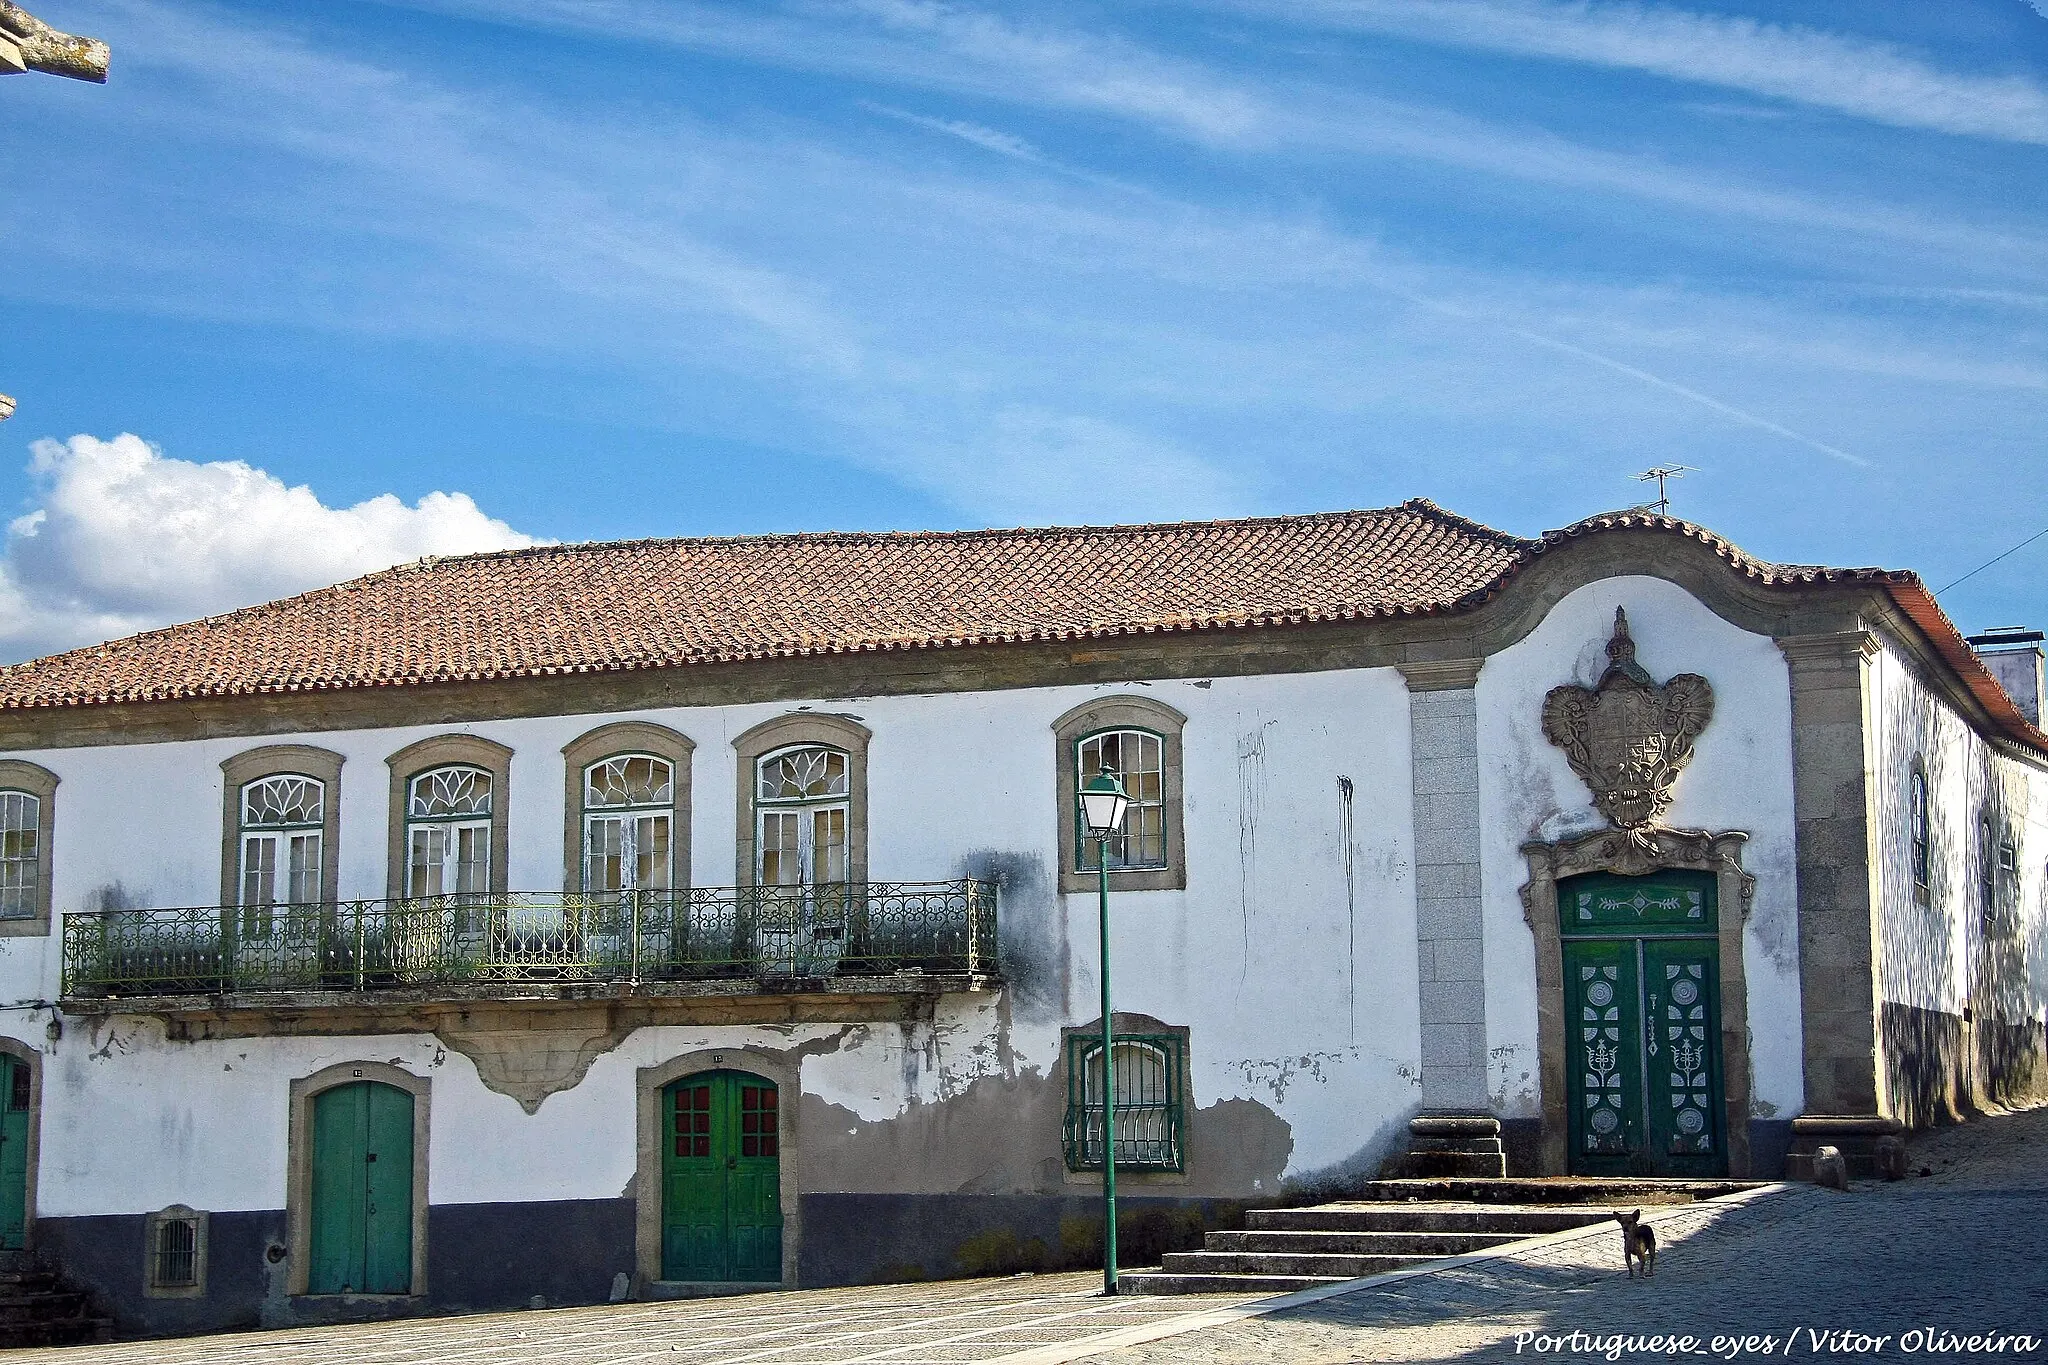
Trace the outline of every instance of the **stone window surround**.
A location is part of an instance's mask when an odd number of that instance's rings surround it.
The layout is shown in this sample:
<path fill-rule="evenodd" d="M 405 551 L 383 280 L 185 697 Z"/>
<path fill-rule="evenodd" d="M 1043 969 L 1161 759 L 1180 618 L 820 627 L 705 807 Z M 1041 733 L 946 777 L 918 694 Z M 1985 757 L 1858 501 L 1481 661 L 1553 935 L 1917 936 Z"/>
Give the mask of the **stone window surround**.
<path fill-rule="evenodd" d="M 1729 1177 L 1744 1178 L 1750 1174 L 1749 1120 L 1751 1079 L 1746 975 L 1743 958 L 1743 931 L 1749 917 L 1755 882 L 1740 863 L 1748 833 L 1657 830 L 1658 852 L 1637 851 L 1625 833 L 1610 829 L 1552 843 L 1533 842 L 1521 845 L 1530 877 L 1520 890 L 1525 919 L 1535 940 L 1541 1128 L 1539 1175 L 1564 1175 L 1569 1170 L 1566 1065 L 1566 1030 L 1558 882 L 1598 871 L 1628 877 L 1669 870 L 1708 871 L 1716 876 L 1725 1126 Z"/>
<path fill-rule="evenodd" d="M 333 903 L 338 897 L 340 852 L 339 827 L 341 773 L 345 761 L 343 755 L 310 745 L 272 745 L 244 751 L 223 760 L 223 820 L 221 876 L 221 906 L 239 905 L 241 885 L 241 799 L 243 789 L 249 784 L 271 776 L 292 775 L 311 777 L 323 783 L 321 900 Z"/>
<path fill-rule="evenodd" d="M 288 1295 L 306 1297 L 310 1280 L 312 1171 L 312 1105 L 318 1094 L 359 1081 L 375 1081 L 402 1090 L 413 1097 L 412 1204 L 411 1233 L 412 1277 L 409 1295 L 349 1294 L 348 1299 L 392 1300 L 423 1297 L 427 1290 L 428 1189 L 431 1080 L 390 1064 L 366 1060 L 341 1062 L 289 1083 L 287 1199 Z"/>
<path fill-rule="evenodd" d="M 749 1072 L 772 1082 L 778 1089 L 778 1152 L 779 1198 L 782 1214 L 782 1286 L 796 1287 L 801 1243 L 801 1189 L 797 1176 L 802 1151 L 799 1120 L 801 1092 L 800 1060 L 753 1046 L 696 1049 L 636 1071 L 635 1282 L 635 1297 L 646 1297 L 649 1287 L 659 1285 L 666 1293 L 687 1295 L 694 1289 L 729 1289 L 731 1285 L 661 1281 L 664 1122 L 663 1093 L 669 1084 L 700 1072 L 722 1070 Z"/>
<path fill-rule="evenodd" d="M 673 886 L 678 889 L 691 885 L 691 768 L 695 745 L 689 737 L 669 727 L 646 721 L 625 721 L 602 725 L 581 735 L 564 746 L 565 784 L 564 872 L 563 890 L 572 893 L 583 891 L 583 858 L 585 778 L 586 769 L 611 757 L 645 753 L 671 763 L 673 772 L 670 844 Z"/>
<path fill-rule="evenodd" d="M 1116 1010 L 1112 1017 L 1113 1034 L 1120 1040 L 1126 1035 L 1170 1035 L 1180 1040 L 1182 1113 L 1181 1166 L 1177 1171 L 1118 1167 L 1118 1185 L 1189 1185 L 1193 1172 L 1191 1129 L 1195 1108 L 1187 1089 L 1193 1072 L 1189 1026 L 1169 1024 L 1147 1014 Z M 1102 1027 L 1099 1015 L 1091 1022 L 1061 1029 L 1058 1055 L 1050 1080 L 1056 1094 L 1064 1097 L 1068 1092 L 1068 1059 L 1071 1038 L 1081 1037 L 1100 1042 Z M 1101 1170 L 1075 1170 L 1067 1166 L 1063 1151 L 1057 1159 L 1066 1185 L 1102 1188 L 1103 1176 Z M 1056 1148 L 1063 1148 L 1063 1133 L 1055 1132 L 1051 1137 Z M 1067 1106 L 1062 1098 L 1060 1108 L 1063 1122 Z"/>
<path fill-rule="evenodd" d="M 30 1100 L 27 1125 L 24 1206 L 24 1248 L 35 1248 L 35 1225 L 37 1217 L 38 1174 L 40 1163 L 40 1131 L 43 1055 L 38 1049 L 19 1039 L 0 1037 L 0 1051 L 27 1065 L 30 1073 Z"/>
<path fill-rule="evenodd" d="M 407 895 L 407 837 L 408 787 L 411 779 L 426 771 L 444 766 L 463 765 L 484 769 L 492 775 L 490 877 L 493 892 L 508 891 L 510 766 L 512 749 L 476 734 L 452 733 L 426 737 L 386 757 L 390 772 L 387 866 L 387 896 L 397 900 Z"/>
<path fill-rule="evenodd" d="M 60 780 L 56 774 L 34 763 L 18 759 L 0 759 L 0 789 L 19 791 L 37 797 L 38 827 L 37 891 L 36 912 L 28 917 L 0 920 L 0 938 L 22 936 L 46 936 L 51 932 L 54 819 L 55 793 Z"/>
<path fill-rule="evenodd" d="M 205 1298 L 206 1294 L 208 1255 L 209 1214 L 181 1204 L 176 1204 L 145 1216 L 143 1292 L 147 1299 Z M 194 1246 L 193 1278 L 191 1283 L 180 1285 L 161 1285 L 156 1279 L 158 1237 L 161 1226 L 174 1220 L 193 1224 Z"/>
<path fill-rule="evenodd" d="M 1058 890 L 1062 893 L 1094 892 L 1099 884 L 1098 872 L 1079 868 L 1078 794 L 1078 745 L 1088 735 L 1112 729 L 1138 729 L 1158 734 L 1162 741 L 1162 799 L 1166 839 L 1166 866 L 1158 868 L 1109 869 L 1112 891 L 1183 890 L 1187 886 L 1183 804 L 1183 732 L 1188 718 L 1176 709 L 1150 697 L 1116 694 L 1092 699 L 1068 710 L 1052 723 L 1056 744 L 1056 813 L 1059 851 Z"/>
<path fill-rule="evenodd" d="M 756 823 L 757 761 L 777 750 L 800 744 L 820 744 L 839 749 L 848 754 L 848 877 L 854 884 L 868 881 L 868 751 L 872 732 L 850 717 L 825 713 L 793 712 L 757 724 L 732 740 L 736 755 L 736 886 L 754 886 L 756 877 Z"/>

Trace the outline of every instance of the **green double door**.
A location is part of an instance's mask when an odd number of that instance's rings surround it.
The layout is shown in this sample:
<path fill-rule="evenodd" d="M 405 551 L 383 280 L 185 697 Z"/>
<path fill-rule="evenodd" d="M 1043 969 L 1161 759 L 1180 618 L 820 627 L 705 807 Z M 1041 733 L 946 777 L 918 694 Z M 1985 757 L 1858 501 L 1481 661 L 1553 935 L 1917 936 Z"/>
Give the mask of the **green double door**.
<path fill-rule="evenodd" d="M 0 1099 L 4 1099 L 4 1108 L 0 1108 L 0 1249 L 24 1248 L 27 1217 L 28 1144 L 33 1075 L 28 1062 L 10 1055 L 0 1053 Z"/>
<path fill-rule="evenodd" d="M 668 1086 L 663 1093 L 664 1127 L 662 1240 L 662 1279 L 672 1281 L 776 1283 L 782 1279 L 782 1217 L 780 1205 L 779 1099 L 776 1085 L 760 1076 L 721 1069 L 689 1076 Z"/>
<path fill-rule="evenodd" d="M 409 1294 L 412 1288 L 414 1098 L 396 1087 L 363 1080 L 324 1091 L 314 1098 L 309 1293 Z"/>
<path fill-rule="evenodd" d="M 1570 1170 L 1576 1175 L 1719 1176 L 1727 1171 L 1719 980 L 1718 910 L 1711 873 L 1671 872 L 1633 878 L 1601 874 L 1572 879 L 1559 885 L 1566 1016 Z"/>

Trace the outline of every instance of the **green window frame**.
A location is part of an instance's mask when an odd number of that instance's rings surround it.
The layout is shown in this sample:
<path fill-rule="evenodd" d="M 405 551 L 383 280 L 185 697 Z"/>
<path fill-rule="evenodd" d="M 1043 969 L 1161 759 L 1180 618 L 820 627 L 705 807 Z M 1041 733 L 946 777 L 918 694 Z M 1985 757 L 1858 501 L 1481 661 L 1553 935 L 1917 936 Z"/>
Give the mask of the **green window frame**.
<path fill-rule="evenodd" d="M 1931 825 L 1927 774 L 1923 763 L 1916 757 L 1910 770 L 1908 789 L 1909 851 L 1911 883 L 1915 903 L 1923 906 L 1931 904 Z"/>
<path fill-rule="evenodd" d="M 1080 735 L 1074 742 L 1075 774 L 1082 787 L 1102 770 L 1110 741 L 1116 741 L 1111 769 L 1131 799 L 1121 834 L 1108 842 L 1109 870 L 1155 870 L 1168 868 L 1170 847 L 1165 783 L 1168 745 L 1166 735 L 1149 728 L 1125 725 L 1099 728 Z M 1088 835 L 1077 803 L 1070 815 L 1074 825 L 1075 871 L 1097 872 L 1097 856 L 1103 846 Z M 1125 736 L 1137 737 L 1141 742 L 1134 747 L 1123 742 Z"/>
<path fill-rule="evenodd" d="M 1113 1041 L 1117 1131 L 1117 1169 L 1181 1172 L 1185 1166 L 1186 1040 L 1177 1034 L 1117 1034 Z M 1063 1146 L 1067 1168 L 1073 1172 L 1102 1170 L 1101 1037 L 1076 1033 L 1067 1037 L 1067 1101 L 1063 1130 Z"/>

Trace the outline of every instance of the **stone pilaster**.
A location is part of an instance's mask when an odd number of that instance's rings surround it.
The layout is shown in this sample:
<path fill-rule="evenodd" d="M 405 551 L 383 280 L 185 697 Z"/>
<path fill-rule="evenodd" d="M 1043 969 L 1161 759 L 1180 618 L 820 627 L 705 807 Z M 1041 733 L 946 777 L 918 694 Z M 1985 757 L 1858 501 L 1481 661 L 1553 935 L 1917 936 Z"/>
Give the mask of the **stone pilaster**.
<path fill-rule="evenodd" d="M 1505 1175 L 1498 1124 L 1489 1112 L 1487 1090 L 1484 944 L 1480 870 L 1480 818 L 1475 686 L 1480 660 L 1453 660 L 1401 665 L 1410 690 L 1411 760 L 1416 888 L 1423 1114 L 1412 1123 L 1410 1174 Z"/>
<path fill-rule="evenodd" d="M 1782 638 L 1778 643 L 1790 666 L 1805 1111 L 1808 1116 L 1880 1116 L 1886 1114 L 1878 1004 L 1880 888 L 1874 777 L 1868 739 L 1871 733 L 1870 662 L 1879 648 L 1876 636 L 1866 630 Z"/>

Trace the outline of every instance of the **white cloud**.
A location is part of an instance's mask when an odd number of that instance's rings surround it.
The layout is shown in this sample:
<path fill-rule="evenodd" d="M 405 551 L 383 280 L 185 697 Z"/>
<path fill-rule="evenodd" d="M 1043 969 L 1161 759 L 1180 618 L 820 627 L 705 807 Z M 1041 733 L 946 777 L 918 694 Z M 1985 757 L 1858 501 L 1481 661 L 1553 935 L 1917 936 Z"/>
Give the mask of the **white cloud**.
<path fill-rule="evenodd" d="M 10 524 L 0 574 L 0 656 L 19 659 L 289 595 L 430 554 L 459 554 L 535 544 L 535 540 L 484 514 L 466 493 L 431 492 L 411 507 L 389 493 L 343 509 L 325 506 L 308 486 L 289 487 L 275 476 L 238 460 L 202 464 L 169 458 L 133 433 L 105 440 L 82 434 L 65 441 L 35 441 L 30 470 L 38 485 L 39 506 Z"/>
<path fill-rule="evenodd" d="M 1544 3 L 1540 0 L 1327 0 L 1311 9 L 1292 4 L 1277 12 L 1295 23 L 1313 15 L 1333 24 L 1419 40 L 1635 70 L 1780 99 L 1896 126 L 2048 146 L 2048 87 L 2026 78 L 1943 71 L 1898 45 L 1789 25 L 1630 3 Z"/>

